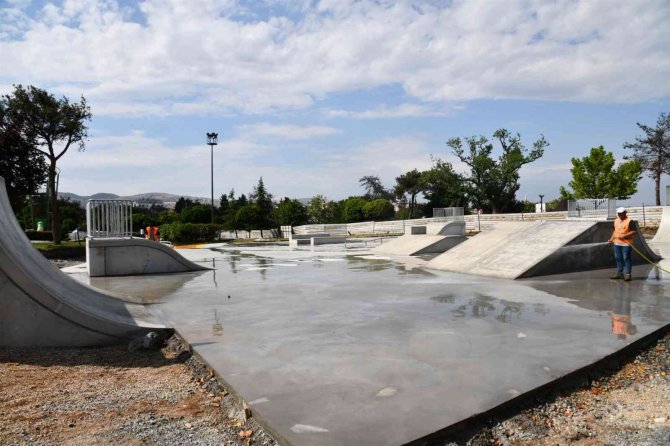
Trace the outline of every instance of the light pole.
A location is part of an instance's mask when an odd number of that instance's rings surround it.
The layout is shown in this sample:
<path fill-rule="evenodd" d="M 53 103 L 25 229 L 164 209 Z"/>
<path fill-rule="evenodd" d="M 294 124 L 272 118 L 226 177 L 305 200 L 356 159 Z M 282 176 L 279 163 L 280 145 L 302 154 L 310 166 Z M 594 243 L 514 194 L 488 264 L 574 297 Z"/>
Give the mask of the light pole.
<path fill-rule="evenodd" d="M 210 147 L 211 151 L 211 223 L 214 224 L 214 196 L 213 175 L 213 150 L 214 146 L 218 144 L 217 139 L 218 141 L 218 133 L 207 133 L 207 143 Z"/>
<path fill-rule="evenodd" d="M 544 212 L 543 203 L 543 199 L 544 195 L 543 194 L 539 194 L 540 200 L 540 213 L 542 213 Z"/>

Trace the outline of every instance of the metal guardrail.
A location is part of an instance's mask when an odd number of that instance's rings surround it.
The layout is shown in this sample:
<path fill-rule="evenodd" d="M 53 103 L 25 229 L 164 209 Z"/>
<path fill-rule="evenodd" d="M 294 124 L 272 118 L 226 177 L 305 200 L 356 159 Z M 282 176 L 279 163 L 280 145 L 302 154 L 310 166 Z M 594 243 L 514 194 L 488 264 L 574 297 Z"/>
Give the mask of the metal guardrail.
<path fill-rule="evenodd" d="M 616 200 L 604 198 L 602 199 L 590 199 L 568 200 L 568 218 L 593 218 L 614 219 L 616 216 Z"/>
<path fill-rule="evenodd" d="M 89 238 L 132 238 L 132 200 L 89 200 L 86 205 L 87 223 L 87 233 Z"/>

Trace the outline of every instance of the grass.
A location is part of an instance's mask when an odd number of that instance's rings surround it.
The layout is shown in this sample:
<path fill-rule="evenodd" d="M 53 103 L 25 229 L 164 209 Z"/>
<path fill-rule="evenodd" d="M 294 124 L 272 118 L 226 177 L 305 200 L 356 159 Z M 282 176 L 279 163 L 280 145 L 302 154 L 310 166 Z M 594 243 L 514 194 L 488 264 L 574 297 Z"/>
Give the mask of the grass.
<path fill-rule="evenodd" d="M 47 242 L 41 242 L 33 243 L 33 246 L 41 252 L 46 257 L 52 259 L 56 258 L 59 259 L 68 259 L 81 258 L 85 257 L 85 241 L 78 242 L 74 241 L 65 241 L 58 245 Z"/>

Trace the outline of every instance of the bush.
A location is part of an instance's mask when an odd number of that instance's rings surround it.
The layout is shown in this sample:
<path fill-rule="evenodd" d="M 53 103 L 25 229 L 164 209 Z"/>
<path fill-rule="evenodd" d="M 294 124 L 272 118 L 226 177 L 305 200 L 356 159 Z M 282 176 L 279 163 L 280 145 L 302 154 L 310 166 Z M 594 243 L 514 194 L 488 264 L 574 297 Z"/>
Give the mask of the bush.
<path fill-rule="evenodd" d="M 160 231 L 161 239 L 184 244 L 206 242 L 214 242 L 220 240 L 220 234 L 224 227 L 219 224 L 204 224 L 182 223 L 175 222 L 175 223 L 160 225 Z"/>
<path fill-rule="evenodd" d="M 364 221 L 365 217 L 364 216 L 363 209 L 367 202 L 366 200 L 362 198 L 353 197 L 344 201 L 343 208 L 343 218 L 345 222 L 350 223 Z"/>
<path fill-rule="evenodd" d="M 30 240 L 41 241 L 52 241 L 53 239 L 53 235 L 52 231 L 43 231 L 27 230 L 26 234 Z"/>
<path fill-rule="evenodd" d="M 395 211 L 393 206 L 388 200 L 384 199 L 377 199 L 372 201 L 365 204 L 363 208 L 363 213 L 365 218 L 369 220 L 379 221 L 388 219 L 394 216 Z"/>

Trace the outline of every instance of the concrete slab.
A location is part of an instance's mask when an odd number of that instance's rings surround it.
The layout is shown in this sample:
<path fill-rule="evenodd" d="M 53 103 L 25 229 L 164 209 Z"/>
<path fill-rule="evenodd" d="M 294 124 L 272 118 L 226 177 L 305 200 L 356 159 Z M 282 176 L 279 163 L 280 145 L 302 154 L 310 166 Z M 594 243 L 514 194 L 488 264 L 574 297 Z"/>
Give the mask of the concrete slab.
<path fill-rule="evenodd" d="M 656 234 L 650 242 L 651 243 L 670 243 L 670 206 L 663 207 L 663 211 L 660 224 Z"/>
<path fill-rule="evenodd" d="M 123 297 L 99 291 L 83 285 L 64 274 L 33 247 L 14 217 L 6 192 L 4 179 L 0 177 L 0 346 L 20 347 L 37 346 L 86 346 L 125 343 L 137 336 L 141 336 L 151 331 L 162 332 L 167 335 L 171 331 L 163 324 L 159 313 L 152 311 L 146 306 L 123 301 Z"/>
<path fill-rule="evenodd" d="M 442 253 L 465 241 L 467 237 L 434 235 L 404 235 L 388 241 L 373 249 L 374 253 L 404 256 L 408 256 L 432 253 Z"/>
<path fill-rule="evenodd" d="M 485 412 L 611 354 L 667 326 L 670 321 L 670 300 L 663 296 L 667 279 L 639 266 L 634 269 L 635 280 L 629 284 L 607 279 L 611 269 L 545 279 L 512 281 L 412 268 L 379 256 L 347 255 L 345 250 L 313 252 L 277 247 L 212 252 L 217 269 L 197 274 L 164 298 L 161 306 L 179 332 L 243 400 L 248 401 L 255 416 L 288 445 L 341 445 L 404 444 L 452 427 L 471 416 Z M 105 278 L 106 288 L 145 287 L 149 277 Z M 634 328 L 622 335 L 612 332 L 612 314 L 627 313 Z"/>

